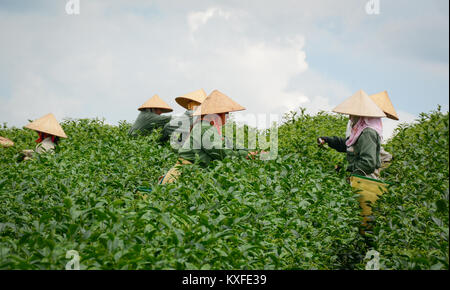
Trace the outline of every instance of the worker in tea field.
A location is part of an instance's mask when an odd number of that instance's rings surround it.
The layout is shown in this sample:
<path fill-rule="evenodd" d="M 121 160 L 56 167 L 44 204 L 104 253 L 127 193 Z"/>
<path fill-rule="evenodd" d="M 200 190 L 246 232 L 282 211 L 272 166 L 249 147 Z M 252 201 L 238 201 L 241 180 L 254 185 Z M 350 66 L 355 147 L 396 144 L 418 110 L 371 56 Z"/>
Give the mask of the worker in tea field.
<path fill-rule="evenodd" d="M 54 116 L 54 115 L 50 113 L 32 122 L 24 127 L 25 128 L 33 130 L 38 133 L 38 138 L 35 142 L 37 143 L 35 150 L 23 150 L 24 160 L 28 160 L 32 158 L 35 153 L 40 154 L 47 152 L 52 154 L 58 143 L 60 138 L 67 138 L 66 134 Z"/>
<path fill-rule="evenodd" d="M 336 137 L 322 137 L 318 138 L 319 145 L 327 143 L 330 147 L 340 152 L 347 152 L 348 165 L 347 170 L 353 174 L 360 175 L 376 179 L 379 179 L 379 170 L 381 166 L 381 160 L 380 156 L 382 136 L 383 136 L 382 122 L 381 118 L 386 117 L 386 115 L 368 95 L 362 89 L 332 110 L 333 112 L 345 114 L 349 114 L 349 124 L 347 129 L 346 138 Z"/>
<path fill-rule="evenodd" d="M 160 141 L 166 141 L 173 137 L 173 141 L 177 142 L 181 145 L 185 139 L 186 139 L 193 125 L 193 111 L 199 106 L 200 106 L 207 96 L 205 91 L 201 89 L 176 98 L 176 102 L 181 106 L 186 109 L 186 112 L 182 115 L 178 117 L 174 117 L 166 124 L 164 126 L 161 133 L 162 135 Z"/>
<path fill-rule="evenodd" d="M 339 113 L 351 115 L 347 129 L 346 138 L 332 137 L 320 137 L 318 140 L 320 144 L 326 143 L 331 147 L 340 152 L 346 152 L 349 165 L 347 169 L 353 174 L 349 178 L 349 182 L 352 188 L 356 189 L 359 194 L 358 199 L 361 207 L 362 225 L 359 232 L 364 235 L 367 230 L 371 230 L 375 218 L 372 209 L 373 204 L 377 201 L 380 196 L 386 192 L 389 184 L 378 180 L 381 166 L 382 166 L 382 159 L 391 161 L 392 157 L 388 152 L 382 153 L 381 143 L 383 134 L 381 118 L 386 117 L 399 120 L 386 92 L 369 97 L 364 91 L 360 90 L 354 95 L 336 107 L 333 111 Z"/>
<path fill-rule="evenodd" d="M 130 127 L 129 134 L 131 136 L 135 136 L 139 134 L 139 133 L 146 134 L 150 133 L 153 129 L 162 128 L 171 120 L 171 116 L 165 116 L 161 114 L 165 113 L 172 112 L 172 108 L 162 100 L 159 96 L 155 94 L 155 95 L 146 102 L 140 107 L 138 109 L 140 112 L 136 120 L 131 128 Z"/>
<path fill-rule="evenodd" d="M 246 109 L 224 94 L 215 89 L 194 112 L 194 118 L 197 116 L 191 131 L 189 137 L 183 145 L 178 151 L 179 156 L 179 160 L 176 165 L 169 170 L 166 175 L 159 178 L 159 184 L 162 184 L 174 182 L 179 175 L 179 166 L 195 163 L 197 157 L 201 166 L 207 166 L 212 160 L 221 160 L 228 156 L 239 156 L 246 157 L 256 155 L 256 152 L 250 152 L 245 149 L 237 149 L 233 148 L 232 143 L 222 136 L 222 126 L 226 124 L 227 117 L 230 112 L 245 110 Z"/>

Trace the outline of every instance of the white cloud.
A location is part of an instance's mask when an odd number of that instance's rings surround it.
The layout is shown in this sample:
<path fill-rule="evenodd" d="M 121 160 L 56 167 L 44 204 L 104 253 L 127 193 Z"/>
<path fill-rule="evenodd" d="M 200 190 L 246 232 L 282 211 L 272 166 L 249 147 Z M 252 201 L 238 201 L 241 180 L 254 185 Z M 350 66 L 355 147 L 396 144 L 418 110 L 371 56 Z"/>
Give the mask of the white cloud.
<path fill-rule="evenodd" d="M 188 22 L 191 32 L 195 32 L 200 26 L 205 25 L 208 21 L 210 19 L 215 16 L 221 17 L 225 19 L 227 19 L 230 17 L 230 13 L 222 10 L 222 9 L 215 7 L 211 7 L 204 11 L 198 11 L 192 12 L 188 14 Z"/>
<path fill-rule="evenodd" d="M 208 90 L 219 89 L 246 107 L 248 113 L 282 113 L 303 106 L 313 113 L 322 110 L 328 110 L 352 93 L 351 82 L 340 76 L 327 75 L 308 60 L 307 50 L 311 35 L 325 36 L 325 43 L 340 53 L 348 48 L 340 30 L 355 29 L 365 18 L 363 5 L 353 0 L 349 6 L 329 0 L 320 2 L 292 1 L 266 3 L 262 5 L 239 1 L 225 5 L 209 7 L 198 1 L 186 3 L 166 1 L 151 5 L 146 1 L 83 1 L 80 16 L 65 15 L 64 5 L 56 6 L 47 14 L 33 11 L 23 14 L 0 11 L 0 36 L 2 43 L 0 58 L 0 75 L 8 86 L 8 96 L 1 96 L 0 118 L 12 125 L 22 125 L 29 118 L 38 117 L 52 111 L 60 118 L 103 117 L 111 124 L 123 119 L 134 121 L 139 106 L 156 92 L 178 112 L 183 110 L 173 101 L 176 96 L 201 88 Z M 448 66 L 436 70 L 448 73 Z M 335 14 L 344 15 L 341 22 Z"/>
<path fill-rule="evenodd" d="M 331 108 L 329 99 L 324 96 L 309 96 L 305 94 L 305 88 L 292 86 L 291 82 L 295 77 L 303 75 L 309 68 L 306 58 L 305 48 L 305 39 L 303 35 L 289 35 L 268 40 L 252 39 L 247 36 L 246 29 L 250 29 L 246 17 L 234 20 L 234 24 L 239 26 L 239 33 L 232 27 L 223 31 L 223 26 L 229 26 L 226 21 L 213 24 L 209 27 L 197 32 L 195 41 L 198 52 L 202 57 L 188 60 L 182 59 L 173 60 L 174 66 L 182 75 L 188 75 L 190 79 L 202 79 L 211 88 L 218 88 L 246 107 L 248 113 L 275 113 L 282 114 L 289 110 L 295 110 L 301 106 L 306 107 L 312 112 L 318 112 L 320 107 L 324 110 Z M 205 22 L 214 14 L 212 8 L 204 11 L 188 13 L 188 22 L 192 21 L 192 16 L 196 15 Z M 310 75 L 310 79 L 319 80 L 323 92 L 328 85 L 319 77 L 312 78 Z M 304 84 L 310 88 L 315 83 Z M 221 10 L 223 14 L 229 15 L 228 11 Z M 216 32 L 221 29 L 221 33 Z"/>
<path fill-rule="evenodd" d="M 209 88 L 217 88 L 239 102 L 243 102 L 246 107 L 255 112 L 269 112 L 275 109 L 286 110 L 288 106 L 300 98 L 304 101 L 309 100 L 298 91 L 288 91 L 287 88 L 293 76 L 305 72 L 308 68 L 305 52 L 294 45 L 282 41 L 278 43 L 269 43 L 262 41 L 251 41 L 237 36 L 229 45 L 223 44 L 217 45 L 209 41 L 213 36 L 207 35 L 203 38 L 197 37 L 197 42 L 203 52 L 204 57 L 184 62 L 180 67 L 184 74 L 193 79 L 202 79 Z"/>

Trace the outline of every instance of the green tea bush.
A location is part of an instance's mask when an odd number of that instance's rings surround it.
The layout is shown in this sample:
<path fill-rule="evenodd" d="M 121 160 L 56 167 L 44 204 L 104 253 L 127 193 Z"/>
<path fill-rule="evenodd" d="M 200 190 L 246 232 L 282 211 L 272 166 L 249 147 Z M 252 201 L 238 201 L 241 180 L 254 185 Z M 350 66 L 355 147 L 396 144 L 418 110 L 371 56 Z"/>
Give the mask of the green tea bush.
<path fill-rule="evenodd" d="M 277 159 L 268 161 L 233 158 L 214 162 L 206 169 L 194 164 L 181 167 L 182 174 L 177 183 L 158 186 L 156 180 L 176 163 L 177 155 L 169 144 L 158 143 L 159 132 L 133 138 L 127 135 L 130 124 L 124 122 L 112 127 L 99 120 L 66 120 L 61 124 L 69 138 L 62 140 L 54 155 L 44 154 L 26 162 L 19 162 L 21 149 L 34 149 L 36 132 L 3 126 L 0 134 L 15 141 L 15 147 L 0 149 L 0 269 L 64 269 L 67 262 L 66 251 L 73 250 L 79 251 L 81 269 L 364 269 L 364 255 L 370 248 L 359 233 L 360 217 L 357 196 L 345 180 L 345 171 L 336 172 L 334 166 L 345 164 L 345 155 L 316 145 L 316 137 L 326 135 L 343 135 L 347 121 L 345 117 L 321 113 L 312 117 L 303 112 L 286 115 L 285 123 L 278 128 L 279 152 Z M 434 210 L 422 229 L 427 235 L 416 234 L 416 230 L 401 231 L 404 221 L 387 234 L 385 225 L 407 215 L 396 207 L 405 206 L 400 199 L 405 193 L 400 185 L 381 200 L 379 211 L 383 214 L 373 235 L 377 250 L 381 253 L 385 267 L 398 269 L 411 268 L 406 263 L 415 263 L 417 269 L 435 267 L 438 262 L 448 269 L 448 257 L 442 256 L 441 249 L 448 247 L 448 157 L 442 157 L 442 151 L 425 153 L 445 159 L 446 173 L 422 172 L 420 201 L 412 199 L 412 191 L 409 203 L 423 212 L 429 208 Z M 436 248 L 436 262 L 418 264 L 395 249 L 401 238 L 429 247 L 415 247 L 419 252 Z M 385 176 L 401 182 L 410 189 L 411 181 L 403 181 L 405 173 L 395 170 L 403 160 L 409 162 L 415 158 L 394 153 L 396 160 Z M 443 196 L 429 198 L 423 187 L 429 180 L 442 186 L 434 189 Z M 446 127 L 430 126 L 435 134 L 446 134 L 448 143 L 448 113 Z M 153 187 L 144 199 L 135 189 L 140 186 Z M 443 224 L 434 226 L 432 217 L 439 219 Z M 403 146 L 394 139 L 391 146 Z M 392 221 L 386 211 L 395 212 Z M 402 136 L 416 136 L 408 131 Z M 411 177 L 416 169 L 410 165 Z"/>
<path fill-rule="evenodd" d="M 380 253 L 382 262 L 387 269 L 449 269 L 449 116 L 448 112 L 444 114 L 439 110 L 427 114 L 423 113 L 414 124 L 400 126 L 396 131 L 396 136 L 386 145 L 386 150 L 394 153 L 394 159 L 391 166 L 383 172 L 383 178 L 394 183 L 390 188 L 389 193 L 382 196 L 381 200 L 376 204 L 377 220 L 374 235 L 377 249 Z"/>

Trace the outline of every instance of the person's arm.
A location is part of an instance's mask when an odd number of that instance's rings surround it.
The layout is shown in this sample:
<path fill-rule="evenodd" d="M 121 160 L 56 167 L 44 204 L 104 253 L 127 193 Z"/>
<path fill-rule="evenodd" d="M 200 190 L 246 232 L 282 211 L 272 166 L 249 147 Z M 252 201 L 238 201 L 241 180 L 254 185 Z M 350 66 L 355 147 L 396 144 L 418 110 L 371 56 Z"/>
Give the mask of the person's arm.
<path fill-rule="evenodd" d="M 188 135 L 190 130 L 193 123 L 193 113 L 191 110 L 187 110 L 183 115 L 179 116 L 174 116 L 169 122 L 165 124 L 162 130 L 162 135 L 160 139 L 162 141 L 166 141 L 170 139 L 172 134 L 176 134 L 177 138 L 184 138 Z"/>
<path fill-rule="evenodd" d="M 179 117 L 173 117 L 171 120 L 164 125 L 162 130 L 161 133 L 160 141 L 162 141 L 164 142 L 170 139 L 171 135 L 176 131 L 179 131 L 176 129 L 179 129 L 180 125 L 180 121 L 181 121 Z"/>
<path fill-rule="evenodd" d="M 328 146 L 338 151 L 339 152 L 344 153 L 347 151 L 346 140 L 345 138 L 337 137 L 338 136 L 334 136 L 332 137 L 319 137 L 322 139 L 328 144 Z"/>
<path fill-rule="evenodd" d="M 377 168 L 377 147 L 379 142 L 379 138 L 377 133 L 373 130 L 369 128 L 363 131 L 357 141 L 354 145 L 355 152 L 358 152 L 359 154 L 354 163 L 351 169 L 352 173 L 360 175 L 368 175 L 373 173 Z"/>
<path fill-rule="evenodd" d="M 135 135 L 140 131 L 150 131 L 156 128 L 161 127 L 162 127 L 166 124 L 171 121 L 171 116 L 158 115 L 154 113 L 145 111 L 141 111 L 138 117 L 133 125 L 130 129 L 129 131 L 129 135 Z"/>

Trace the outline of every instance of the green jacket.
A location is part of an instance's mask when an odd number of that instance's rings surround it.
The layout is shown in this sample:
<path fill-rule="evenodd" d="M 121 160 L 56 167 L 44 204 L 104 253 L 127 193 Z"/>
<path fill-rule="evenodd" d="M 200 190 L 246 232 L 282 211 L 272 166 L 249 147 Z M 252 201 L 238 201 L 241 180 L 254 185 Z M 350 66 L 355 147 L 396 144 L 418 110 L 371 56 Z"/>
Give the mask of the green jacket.
<path fill-rule="evenodd" d="M 153 130 L 157 128 L 161 128 L 171 120 L 171 116 L 159 115 L 149 111 L 143 109 L 139 114 L 135 122 L 129 131 L 129 135 L 134 136 L 139 133 L 148 134 Z"/>
<path fill-rule="evenodd" d="M 249 152 L 247 149 L 239 149 L 233 148 L 232 143 L 227 139 L 220 136 L 216 128 L 208 123 L 203 121 L 194 125 L 189 137 L 183 145 L 178 151 L 179 157 L 194 163 L 197 155 L 199 157 L 201 165 L 206 166 L 213 160 L 221 160 L 228 156 L 237 156 L 246 157 Z"/>
<path fill-rule="evenodd" d="M 180 116 L 174 117 L 169 122 L 165 124 L 162 130 L 162 135 L 160 139 L 162 141 L 166 141 L 170 139 L 171 135 L 175 132 L 176 132 L 177 139 L 181 141 L 181 137 L 186 136 L 188 135 L 191 127 L 193 123 L 193 111 L 191 110 L 187 110 L 184 114 Z"/>
<path fill-rule="evenodd" d="M 346 152 L 347 154 L 348 166 L 346 170 L 354 174 L 363 175 L 368 175 L 374 173 L 376 169 L 381 167 L 380 155 L 381 139 L 377 132 L 371 128 L 365 128 L 356 142 L 348 148 L 345 143 L 347 139 L 338 137 L 327 137 L 327 142 L 330 147 L 335 149 L 340 152 Z"/>

